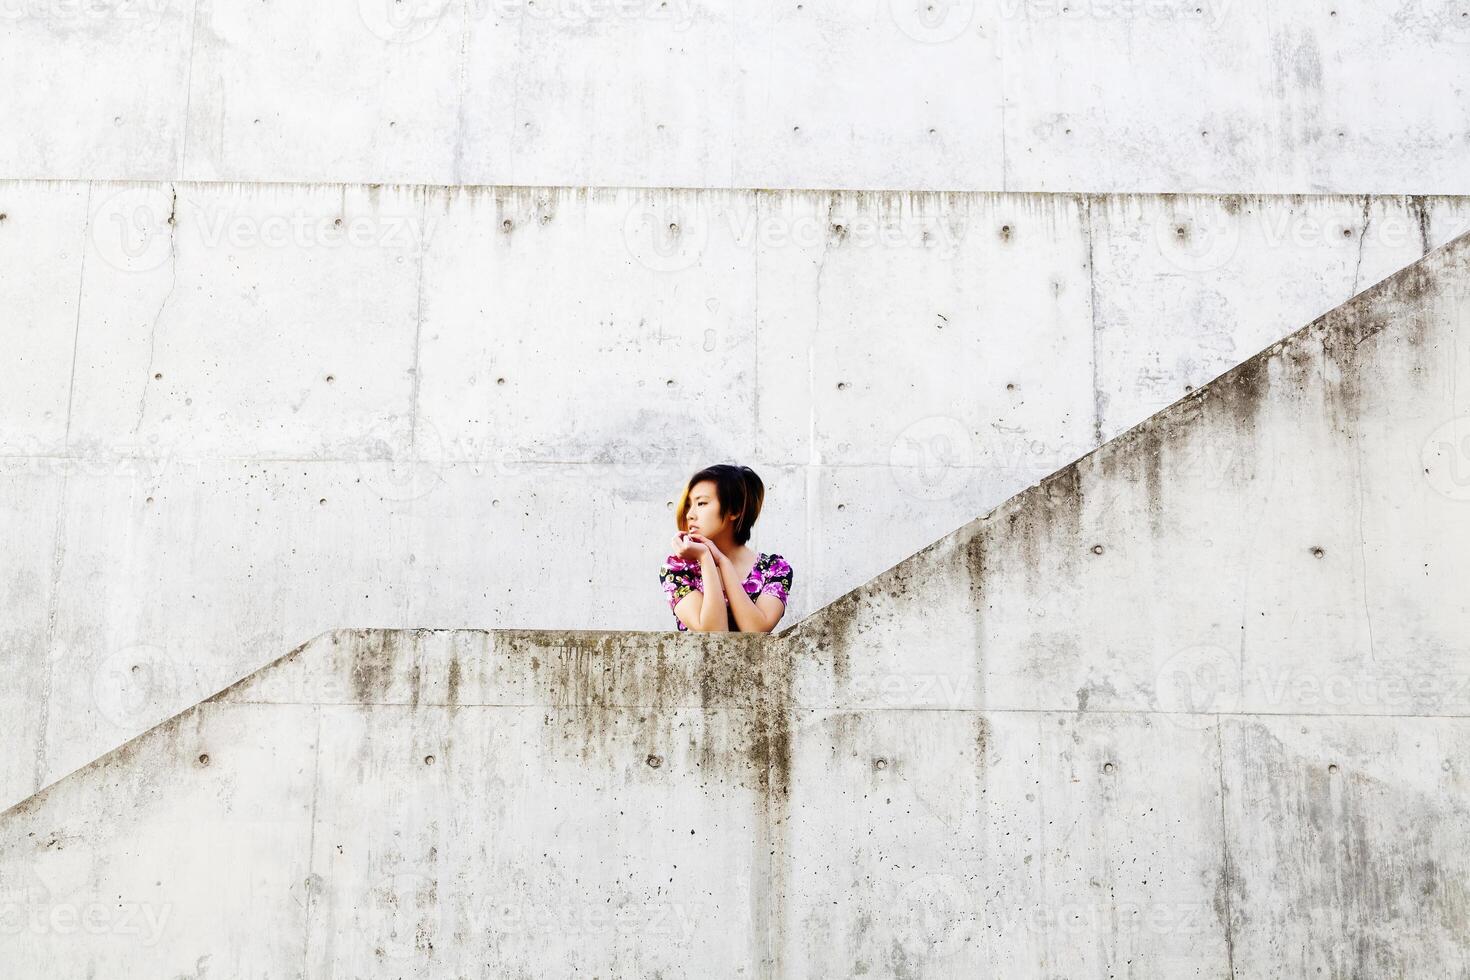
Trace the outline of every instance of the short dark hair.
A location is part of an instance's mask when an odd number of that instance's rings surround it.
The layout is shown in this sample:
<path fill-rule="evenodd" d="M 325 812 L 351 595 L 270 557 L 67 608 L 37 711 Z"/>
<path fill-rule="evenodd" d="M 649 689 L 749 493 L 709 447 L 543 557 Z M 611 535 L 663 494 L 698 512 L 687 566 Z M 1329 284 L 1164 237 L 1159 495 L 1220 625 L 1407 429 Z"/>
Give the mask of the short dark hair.
<path fill-rule="evenodd" d="M 762 509 L 764 498 L 764 483 L 751 467 L 732 464 L 716 464 L 697 471 L 686 483 L 676 506 L 676 525 L 680 531 L 687 531 L 686 520 L 691 489 L 698 483 L 707 480 L 715 482 L 717 498 L 724 516 L 736 515 L 733 524 L 733 536 L 736 543 L 743 546 L 749 539 L 751 530 Z"/>

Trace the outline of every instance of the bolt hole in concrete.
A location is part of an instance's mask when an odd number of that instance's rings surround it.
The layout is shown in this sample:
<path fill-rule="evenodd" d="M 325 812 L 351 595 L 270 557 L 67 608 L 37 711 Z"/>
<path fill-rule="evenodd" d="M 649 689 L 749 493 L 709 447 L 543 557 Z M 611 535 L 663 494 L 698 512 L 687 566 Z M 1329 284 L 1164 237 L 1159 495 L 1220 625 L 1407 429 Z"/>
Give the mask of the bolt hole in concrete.
<path fill-rule="evenodd" d="M 655 769 L 661 767 L 663 763 L 663 757 L 656 754 L 651 754 L 646 757 L 646 764 L 650 767 Z"/>
<path fill-rule="evenodd" d="M 1092 553 L 1096 555 L 1100 555 L 1104 553 L 1104 549 L 1102 545 L 1096 544 L 1091 549 Z"/>
<path fill-rule="evenodd" d="M 1324 549 L 1318 546 L 1314 546 L 1311 550 L 1313 557 L 1320 559 L 1324 557 L 1325 553 Z"/>
<path fill-rule="evenodd" d="M 1338 766 L 1335 764 L 1329 764 L 1328 771 L 1330 774 L 1334 774 L 1338 772 Z"/>
<path fill-rule="evenodd" d="M 207 766 L 210 762 L 210 757 L 207 753 L 198 755 L 198 763 L 202 766 Z"/>
<path fill-rule="evenodd" d="M 874 768 L 877 770 L 885 770 L 888 766 L 888 761 L 884 758 L 879 758 L 874 761 Z"/>
<path fill-rule="evenodd" d="M 507 219 L 502 222 L 502 227 L 503 231 L 507 232 L 511 231 L 513 227 L 513 222 L 509 219 Z"/>
<path fill-rule="evenodd" d="M 431 766 L 435 764 L 435 757 L 432 755 L 428 755 L 424 757 L 424 764 L 427 766 Z"/>
<path fill-rule="evenodd" d="M 1113 762 L 1104 762 L 1103 769 L 1104 773 L 1111 774 L 1115 768 Z"/>

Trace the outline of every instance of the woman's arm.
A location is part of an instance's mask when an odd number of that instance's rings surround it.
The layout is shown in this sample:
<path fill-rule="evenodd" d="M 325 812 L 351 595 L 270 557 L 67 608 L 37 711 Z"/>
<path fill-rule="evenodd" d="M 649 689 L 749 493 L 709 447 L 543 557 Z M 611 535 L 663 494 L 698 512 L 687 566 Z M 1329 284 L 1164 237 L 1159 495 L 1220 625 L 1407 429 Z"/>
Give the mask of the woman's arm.
<path fill-rule="evenodd" d="M 706 548 L 700 558 L 702 580 L 704 587 L 703 595 L 698 613 L 698 623 L 690 629 L 703 632 L 729 632 L 725 590 L 718 562 L 710 550 Z"/>
<path fill-rule="evenodd" d="M 736 624 L 742 632 L 770 632 L 775 621 L 769 612 L 761 608 L 757 603 L 745 590 L 742 582 L 736 581 L 738 571 L 731 560 L 721 554 L 722 562 L 720 566 L 721 577 L 724 584 L 730 611 L 734 618 Z M 771 598 L 770 602 L 778 601 Z"/>
<path fill-rule="evenodd" d="M 724 597 L 728 605 L 730 614 L 741 632 L 770 632 L 784 610 L 779 602 L 774 597 L 764 602 L 765 609 L 745 591 L 734 563 L 713 544 L 706 539 L 702 539 L 714 559 L 718 573 L 716 580 L 722 583 Z M 706 570 L 705 582 L 711 581 Z"/>

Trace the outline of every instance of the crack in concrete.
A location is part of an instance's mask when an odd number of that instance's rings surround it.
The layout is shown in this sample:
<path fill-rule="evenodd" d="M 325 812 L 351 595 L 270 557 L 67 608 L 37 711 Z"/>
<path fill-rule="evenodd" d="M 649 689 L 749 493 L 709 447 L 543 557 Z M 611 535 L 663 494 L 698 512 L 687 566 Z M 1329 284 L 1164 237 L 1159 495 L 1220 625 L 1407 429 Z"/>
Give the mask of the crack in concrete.
<path fill-rule="evenodd" d="M 1100 387 L 1096 276 L 1094 260 L 1094 233 L 1092 209 L 1093 198 L 1089 195 L 1083 197 L 1084 221 L 1086 228 L 1086 251 L 1089 276 L 1089 311 L 1091 324 L 1093 409 L 1094 413 L 1093 432 L 1095 442 L 1100 446 L 1103 442 L 1103 397 Z"/>
<path fill-rule="evenodd" d="M 80 249 L 81 254 L 76 299 L 76 311 L 66 414 L 63 442 L 63 455 L 69 455 L 69 444 L 75 388 L 75 380 L 79 340 L 87 249 L 87 239 L 92 220 L 92 214 L 90 206 L 93 185 L 89 183 L 84 208 L 84 224 Z"/>
<path fill-rule="evenodd" d="M 409 437 L 409 464 L 417 463 L 416 448 L 416 438 L 419 410 L 421 378 L 421 334 L 423 319 L 423 286 L 427 244 L 424 234 L 426 223 L 428 196 L 426 191 L 421 207 L 420 223 L 419 262 L 418 261 L 415 325 L 413 351 Z"/>
<path fill-rule="evenodd" d="M 1349 297 L 1355 296 L 1359 291 L 1360 274 L 1364 255 L 1366 238 L 1371 222 L 1371 195 L 1365 195 L 1363 199 L 1363 224 L 1359 231 L 1357 257 L 1352 286 Z"/>
<path fill-rule="evenodd" d="M 164 310 L 174 294 L 177 284 L 177 250 L 176 233 L 177 191 L 175 186 L 171 185 L 171 207 L 167 222 L 169 229 L 169 256 L 171 271 L 170 286 L 154 316 L 150 329 L 149 340 L 149 352 L 143 387 L 139 400 L 137 418 L 132 430 L 132 434 L 135 438 L 139 433 L 145 416 L 147 399 L 154 375 L 154 362 L 156 347 L 156 331 Z"/>
<path fill-rule="evenodd" d="M 1220 803 L 1220 808 L 1224 910 L 1223 915 L 1224 937 L 1229 975 L 1234 980 L 1235 975 L 1232 922 L 1233 916 L 1233 907 L 1231 899 L 1231 889 L 1233 885 L 1233 874 L 1229 844 L 1229 828 L 1226 815 L 1225 796 L 1226 792 L 1223 776 L 1224 762 L 1221 718 L 1217 713 L 1216 721 L 1217 773 Z"/>

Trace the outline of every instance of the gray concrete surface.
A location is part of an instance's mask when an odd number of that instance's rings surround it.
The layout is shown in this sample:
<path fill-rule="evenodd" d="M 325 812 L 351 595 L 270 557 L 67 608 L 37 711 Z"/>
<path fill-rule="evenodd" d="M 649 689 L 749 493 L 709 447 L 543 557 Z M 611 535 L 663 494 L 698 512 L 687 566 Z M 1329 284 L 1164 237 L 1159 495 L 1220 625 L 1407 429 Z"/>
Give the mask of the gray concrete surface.
<path fill-rule="evenodd" d="M 0 526 L 8 558 L 0 575 L 0 663 L 16 681 L 0 693 L 0 807 L 17 801 L 267 662 L 272 655 L 334 626 L 664 629 L 673 622 L 656 584 L 679 482 L 705 463 L 730 457 L 757 467 L 770 491 L 756 546 L 788 555 L 798 575 L 786 623 L 802 618 L 1470 227 L 1467 198 L 757 192 L 0 181 L 0 343 L 10 359 L 0 394 Z"/>
<path fill-rule="evenodd" d="M 1467 193 L 1470 108 L 1458 94 L 1470 85 L 1470 19 L 1454 0 L 1284 4 L 1261 0 L 744 0 L 326 0 L 303 7 L 182 0 L 89 1 L 9 0 L 0 20 L 0 126 L 36 136 L 0 146 L 0 176 L 34 178 L 692 187 L 1081 192 Z"/>
<path fill-rule="evenodd" d="M 567 976 L 1296 976 L 1349 977 L 1462 976 L 1470 967 L 1465 921 L 1470 609 L 1462 588 L 1470 558 L 1470 384 L 1470 235 L 1454 241 L 773 637 L 604 631 L 332 630 L 0 815 L 0 881 L 7 895 L 0 947 L 15 976 Z"/>

